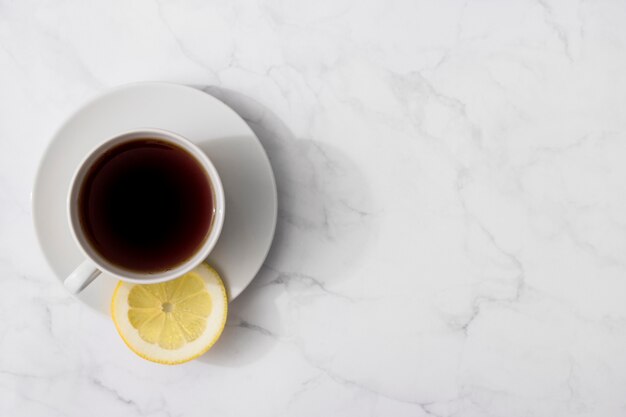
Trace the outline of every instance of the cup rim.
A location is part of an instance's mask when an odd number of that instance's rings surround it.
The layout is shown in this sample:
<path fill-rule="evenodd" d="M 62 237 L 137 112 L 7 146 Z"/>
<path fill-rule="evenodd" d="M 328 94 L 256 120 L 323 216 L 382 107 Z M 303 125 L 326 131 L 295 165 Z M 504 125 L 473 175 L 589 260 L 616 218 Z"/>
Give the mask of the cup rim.
<path fill-rule="evenodd" d="M 121 280 L 139 284 L 164 282 L 178 277 L 188 272 L 204 261 L 215 246 L 222 231 L 225 214 L 225 197 L 222 183 L 217 170 L 206 153 L 193 143 L 179 134 L 159 128 L 137 128 L 131 130 L 127 130 L 109 137 L 98 144 L 84 157 L 73 174 L 67 198 L 67 213 L 72 236 L 75 242 L 85 257 L 95 264 L 97 268 Z M 108 261 L 98 253 L 87 240 L 80 224 L 78 212 L 78 198 L 82 184 L 86 174 L 96 160 L 105 152 L 115 146 L 142 137 L 148 137 L 167 142 L 179 146 L 192 155 L 202 168 L 207 176 L 214 195 L 214 207 L 213 220 L 207 236 L 199 249 L 185 261 L 170 269 L 153 273 L 135 271 L 118 266 Z"/>

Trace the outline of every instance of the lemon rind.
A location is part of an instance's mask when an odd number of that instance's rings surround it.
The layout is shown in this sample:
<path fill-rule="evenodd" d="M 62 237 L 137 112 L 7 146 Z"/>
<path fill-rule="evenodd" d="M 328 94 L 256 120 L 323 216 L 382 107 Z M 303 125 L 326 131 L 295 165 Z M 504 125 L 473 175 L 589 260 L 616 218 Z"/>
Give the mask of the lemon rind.
<path fill-rule="evenodd" d="M 228 313 L 228 298 L 225 286 L 221 277 L 214 268 L 205 263 L 203 265 L 208 267 L 216 276 L 220 284 L 220 288 L 224 303 L 224 312 L 222 322 L 219 330 L 207 345 L 207 346 L 198 353 L 190 357 L 175 361 L 170 361 L 151 357 L 142 353 L 132 346 L 124 335 L 119 325 L 115 314 L 116 308 L 116 301 L 119 290 L 124 283 L 123 281 L 119 281 L 114 290 L 110 306 L 112 320 L 118 333 L 125 344 L 133 353 L 145 360 L 155 363 L 166 365 L 176 365 L 186 363 L 198 358 L 210 350 L 220 337 L 226 325 Z"/>

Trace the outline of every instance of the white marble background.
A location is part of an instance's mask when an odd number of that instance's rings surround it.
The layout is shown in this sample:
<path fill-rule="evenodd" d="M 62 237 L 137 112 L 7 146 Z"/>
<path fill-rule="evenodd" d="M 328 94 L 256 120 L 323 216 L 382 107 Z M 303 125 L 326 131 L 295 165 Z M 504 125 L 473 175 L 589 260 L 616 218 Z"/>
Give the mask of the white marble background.
<path fill-rule="evenodd" d="M 388 416 L 487 417 L 626 416 L 626 1 L 559 0 L 487 1 L 350 0 L 188 1 L 152 0 L 70 1 L 0 0 L 0 417 L 115 416 Z M 231 307 L 231 318 L 222 340 L 201 360 L 175 368 L 144 362 L 125 348 L 108 317 L 92 311 L 66 293 L 47 267 L 35 241 L 29 199 L 36 166 L 54 129 L 81 103 L 110 86 L 141 80 L 164 80 L 216 86 L 208 90 L 235 107 L 261 136 L 274 166 L 280 192 L 280 215 L 275 245 L 260 276 Z"/>

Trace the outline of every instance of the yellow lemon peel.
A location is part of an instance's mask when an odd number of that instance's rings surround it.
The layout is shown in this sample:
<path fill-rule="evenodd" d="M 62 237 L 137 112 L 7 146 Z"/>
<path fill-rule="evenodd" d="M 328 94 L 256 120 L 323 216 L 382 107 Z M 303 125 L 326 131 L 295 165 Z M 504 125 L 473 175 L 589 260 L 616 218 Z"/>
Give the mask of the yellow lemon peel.
<path fill-rule="evenodd" d="M 130 349 L 144 359 L 164 364 L 176 364 L 189 361 L 205 353 L 217 340 L 221 334 L 226 322 L 228 300 L 222 280 L 214 269 L 204 263 L 177 279 L 163 283 L 153 284 L 133 284 L 120 281 L 115 289 L 111 305 L 111 315 L 119 334 Z"/>

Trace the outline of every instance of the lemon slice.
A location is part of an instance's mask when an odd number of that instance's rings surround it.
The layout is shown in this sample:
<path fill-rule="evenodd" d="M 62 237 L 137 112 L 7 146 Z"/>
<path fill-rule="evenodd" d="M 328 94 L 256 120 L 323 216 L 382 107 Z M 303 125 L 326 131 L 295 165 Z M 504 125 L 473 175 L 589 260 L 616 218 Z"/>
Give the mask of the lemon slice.
<path fill-rule="evenodd" d="M 142 285 L 120 281 L 114 292 L 111 305 L 111 314 L 118 332 L 128 347 L 138 355 L 145 359 L 162 364 L 177 364 L 189 361 L 205 353 L 219 338 L 226 323 L 228 302 L 224 285 L 218 273 L 204 262 L 191 271 L 177 279 L 163 283 Z"/>

